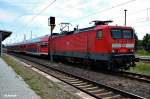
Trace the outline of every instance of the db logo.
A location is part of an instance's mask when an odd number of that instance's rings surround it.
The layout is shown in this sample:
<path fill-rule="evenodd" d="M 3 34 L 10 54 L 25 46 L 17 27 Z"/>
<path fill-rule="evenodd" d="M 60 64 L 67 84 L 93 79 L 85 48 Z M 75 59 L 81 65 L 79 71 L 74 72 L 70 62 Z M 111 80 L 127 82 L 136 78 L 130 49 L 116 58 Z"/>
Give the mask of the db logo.
<path fill-rule="evenodd" d="M 121 47 L 126 47 L 126 44 L 121 44 Z"/>
<path fill-rule="evenodd" d="M 68 42 L 66 42 L 66 45 L 69 46 L 71 44 Z"/>

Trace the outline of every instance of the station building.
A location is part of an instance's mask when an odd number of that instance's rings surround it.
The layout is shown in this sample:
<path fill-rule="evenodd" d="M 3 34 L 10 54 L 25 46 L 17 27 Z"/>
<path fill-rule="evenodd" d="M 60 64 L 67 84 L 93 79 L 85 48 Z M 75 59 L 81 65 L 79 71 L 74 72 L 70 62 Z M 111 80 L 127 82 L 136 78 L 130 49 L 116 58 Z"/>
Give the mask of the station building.
<path fill-rule="evenodd" d="M 1 30 L 0 31 L 0 57 L 2 54 L 2 41 L 4 40 L 11 35 L 12 32 L 11 31 Z"/>

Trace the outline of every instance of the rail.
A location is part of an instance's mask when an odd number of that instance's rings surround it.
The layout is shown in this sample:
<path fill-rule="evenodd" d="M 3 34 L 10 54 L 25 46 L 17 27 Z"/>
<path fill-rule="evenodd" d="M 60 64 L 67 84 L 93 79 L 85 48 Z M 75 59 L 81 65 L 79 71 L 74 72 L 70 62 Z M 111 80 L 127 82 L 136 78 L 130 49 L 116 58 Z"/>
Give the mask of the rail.
<path fill-rule="evenodd" d="M 70 85 L 75 87 L 75 88 L 79 89 L 88 94 L 98 99 L 106 98 L 109 99 L 117 99 L 126 98 L 143 99 L 145 98 L 131 93 L 120 90 L 116 88 L 111 87 L 107 85 L 93 81 L 89 79 L 84 78 L 77 75 L 72 74 L 69 72 L 65 72 L 61 70 L 59 70 L 53 67 L 53 65 L 52 63 L 50 67 L 50 65 L 46 63 L 46 64 L 42 62 L 41 63 L 38 58 L 38 62 L 35 58 L 32 57 L 32 58 L 28 56 L 21 56 L 17 55 L 16 57 L 18 57 L 27 62 L 27 61 L 34 64 L 33 66 L 50 75 L 55 77 L 60 80 Z"/>

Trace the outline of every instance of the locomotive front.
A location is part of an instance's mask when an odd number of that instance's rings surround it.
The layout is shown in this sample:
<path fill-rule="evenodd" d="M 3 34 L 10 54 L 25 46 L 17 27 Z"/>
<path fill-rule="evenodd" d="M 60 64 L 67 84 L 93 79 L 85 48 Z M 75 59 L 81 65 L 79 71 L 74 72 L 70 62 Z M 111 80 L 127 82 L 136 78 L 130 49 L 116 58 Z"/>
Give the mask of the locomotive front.
<path fill-rule="evenodd" d="M 134 31 L 131 27 L 122 27 L 117 26 L 113 27 L 110 27 L 111 41 L 112 44 L 111 49 L 112 47 L 111 63 L 114 69 L 117 68 L 124 69 L 126 70 L 130 68 L 131 67 L 135 66 L 135 62 L 134 49 L 135 44 Z"/>

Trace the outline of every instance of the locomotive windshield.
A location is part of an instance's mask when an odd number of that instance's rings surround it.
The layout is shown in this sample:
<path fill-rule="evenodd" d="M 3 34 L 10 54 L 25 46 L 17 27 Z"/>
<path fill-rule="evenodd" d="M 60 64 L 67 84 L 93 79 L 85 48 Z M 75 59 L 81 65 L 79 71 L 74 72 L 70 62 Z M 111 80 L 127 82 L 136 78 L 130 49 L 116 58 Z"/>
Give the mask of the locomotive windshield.
<path fill-rule="evenodd" d="M 125 30 L 121 31 L 123 32 L 123 38 L 133 38 L 133 34 L 131 30 Z"/>
<path fill-rule="evenodd" d="M 113 29 L 112 28 L 111 33 L 112 38 L 119 39 L 119 38 L 123 38 L 128 39 L 133 38 L 133 34 L 132 30 L 126 29 Z"/>

